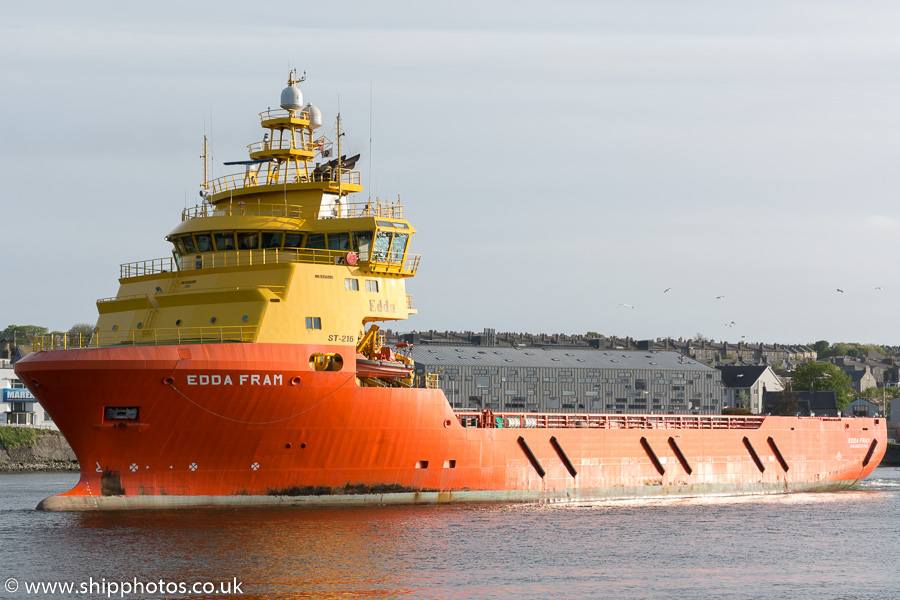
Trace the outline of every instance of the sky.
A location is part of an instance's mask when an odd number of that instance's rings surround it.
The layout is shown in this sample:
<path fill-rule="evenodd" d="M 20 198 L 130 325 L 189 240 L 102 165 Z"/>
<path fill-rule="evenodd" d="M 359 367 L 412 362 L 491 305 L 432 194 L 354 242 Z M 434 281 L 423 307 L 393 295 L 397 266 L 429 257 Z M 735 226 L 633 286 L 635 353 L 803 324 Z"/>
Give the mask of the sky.
<path fill-rule="evenodd" d="M 898 163 L 900 159 L 900 4 L 890 1 L 590 1 L 404 2 L 164 2 L 0 3 L 0 175 L 0 223 L 5 234 L 0 299 L 0 326 L 33 324 L 61 330 L 96 319 L 96 299 L 116 296 L 120 264 L 170 255 L 165 235 L 179 223 L 182 209 L 198 204 L 203 134 L 211 136 L 214 177 L 234 172 L 222 162 L 247 159 L 246 145 L 262 138 L 257 113 L 277 105 L 290 68 L 306 73 L 303 98 L 321 108 L 328 136 L 340 111 L 347 154 L 359 154 L 364 194 L 401 202 L 416 231 L 410 251 L 423 255 L 417 275 L 406 284 L 419 314 L 391 327 L 396 330 L 484 330 L 629 336 L 639 339 L 701 336 L 734 342 L 811 343 L 818 340 L 900 345 Z"/>

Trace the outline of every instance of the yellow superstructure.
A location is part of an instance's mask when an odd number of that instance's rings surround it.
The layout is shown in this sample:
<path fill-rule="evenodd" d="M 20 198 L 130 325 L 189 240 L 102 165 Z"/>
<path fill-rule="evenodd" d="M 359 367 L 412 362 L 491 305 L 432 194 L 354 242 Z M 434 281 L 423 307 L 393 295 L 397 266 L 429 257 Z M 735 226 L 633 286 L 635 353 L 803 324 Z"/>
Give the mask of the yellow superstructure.
<path fill-rule="evenodd" d="M 359 157 L 340 156 L 328 160 L 332 144 L 314 134 L 322 119 L 313 105 L 301 106 L 298 82 L 293 72 L 282 95 L 282 109 L 262 112 L 263 140 L 249 145 L 250 160 L 240 162 L 246 171 L 204 182 L 204 204 L 183 211 L 181 223 L 165 238 L 173 245 L 172 257 L 122 265 L 117 296 L 97 301 L 99 318 L 91 345 L 240 342 L 320 344 L 356 346 L 368 322 L 403 319 L 416 312 L 405 289 L 405 278 L 415 275 L 419 257 L 408 252 L 410 236 L 416 231 L 403 217 L 401 205 L 377 201 L 353 202 L 350 195 L 362 191 L 359 172 L 352 168 Z"/>

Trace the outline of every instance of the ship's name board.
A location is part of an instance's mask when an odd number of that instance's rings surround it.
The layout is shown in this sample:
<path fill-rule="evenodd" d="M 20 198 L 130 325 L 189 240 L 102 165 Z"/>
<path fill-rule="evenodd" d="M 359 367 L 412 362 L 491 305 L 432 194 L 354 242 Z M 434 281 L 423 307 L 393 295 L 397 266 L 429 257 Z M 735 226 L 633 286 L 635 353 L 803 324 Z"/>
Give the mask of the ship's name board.
<path fill-rule="evenodd" d="M 3 393 L 2 397 L 4 402 L 13 401 L 37 401 L 28 389 L 12 389 L 6 388 L 8 389 L 3 389 Z"/>
<path fill-rule="evenodd" d="M 211 385 L 215 386 L 220 385 L 283 385 L 283 375 L 279 374 L 242 374 L 235 375 L 233 379 L 230 375 L 187 375 L 187 384 L 203 386 Z"/>
<path fill-rule="evenodd" d="M 385 300 L 369 300 L 369 307 L 370 311 L 375 312 L 379 312 L 396 313 L 396 305 Z"/>
<path fill-rule="evenodd" d="M 861 438 L 852 437 L 848 438 L 849 448 L 867 448 L 871 442 L 871 438 Z"/>

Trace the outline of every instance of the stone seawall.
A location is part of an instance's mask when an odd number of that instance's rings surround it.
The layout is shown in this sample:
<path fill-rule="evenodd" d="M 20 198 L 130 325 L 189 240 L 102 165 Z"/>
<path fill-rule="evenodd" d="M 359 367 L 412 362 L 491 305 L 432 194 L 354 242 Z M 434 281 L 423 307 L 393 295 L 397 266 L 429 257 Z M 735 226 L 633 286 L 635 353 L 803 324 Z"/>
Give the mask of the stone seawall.
<path fill-rule="evenodd" d="M 64 437 L 57 432 L 17 427 L 0 426 L 0 472 L 47 471 L 79 471 L 79 466 L 74 453 Z"/>

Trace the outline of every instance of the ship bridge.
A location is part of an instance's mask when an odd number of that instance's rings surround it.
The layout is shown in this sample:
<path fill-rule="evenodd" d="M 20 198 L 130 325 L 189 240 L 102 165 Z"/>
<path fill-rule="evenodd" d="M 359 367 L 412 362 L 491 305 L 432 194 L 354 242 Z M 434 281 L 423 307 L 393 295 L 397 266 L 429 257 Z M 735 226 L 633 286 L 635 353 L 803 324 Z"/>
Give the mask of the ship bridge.
<path fill-rule="evenodd" d="M 121 264 L 117 296 L 98 300 L 99 321 L 88 343 L 95 346 L 130 344 L 150 345 L 196 343 L 283 343 L 315 345 L 328 360 L 310 360 L 317 365 L 351 363 L 359 340 L 377 322 L 405 319 L 416 312 L 404 281 L 416 273 L 420 257 L 409 252 L 411 237 L 416 231 L 404 217 L 401 203 L 370 199 L 355 202 L 353 194 L 362 191 L 359 172 L 354 168 L 360 157 L 342 154 L 339 119 L 336 143 L 317 133 L 322 121 L 320 110 L 303 102 L 295 71 L 281 95 L 281 108 L 260 113 L 262 140 L 247 145 L 249 158 L 224 164 L 242 167 L 244 171 L 214 179 L 208 178 L 208 151 L 204 147 L 203 203 L 182 212 L 180 223 L 165 237 L 172 245 L 172 256 Z M 381 345 L 375 344 L 366 351 L 375 357 Z"/>

